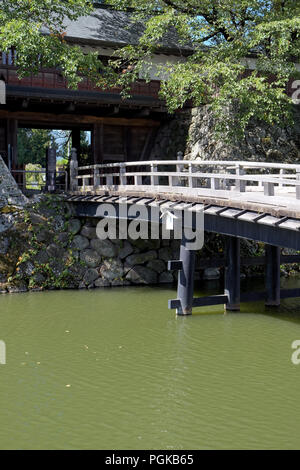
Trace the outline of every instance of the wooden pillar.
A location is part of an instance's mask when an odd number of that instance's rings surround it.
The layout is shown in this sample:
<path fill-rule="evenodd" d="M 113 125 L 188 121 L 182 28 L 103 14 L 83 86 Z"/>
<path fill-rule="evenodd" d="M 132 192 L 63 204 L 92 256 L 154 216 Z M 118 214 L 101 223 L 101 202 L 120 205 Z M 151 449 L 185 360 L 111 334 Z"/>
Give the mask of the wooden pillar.
<path fill-rule="evenodd" d="M 266 306 L 280 306 L 280 247 L 275 246 L 266 244 L 265 246 L 266 262 L 265 270 L 266 284 Z"/>
<path fill-rule="evenodd" d="M 10 159 L 9 166 L 10 164 L 12 168 L 16 168 L 18 163 L 17 152 L 17 141 L 18 125 L 18 121 L 15 119 L 8 119 L 7 122 L 7 145 L 10 150 L 10 156 L 9 154 Z"/>
<path fill-rule="evenodd" d="M 81 139 L 80 138 L 80 128 L 73 128 L 72 131 L 72 149 L 75 148 L 77 152 L 77 159 L 80 163 L 80 157 L 81 151 L 80 153 L 81 148 L 80 143 Z"/>
<path fill-rule="evenodd" d="M 49 148 L 47 149 L 46 160 L 46 190 L 50 192 L 54 192 L 56 189 L 56 150 L 53 148 Z"/>
<path fill-rule="evenodd" d="M 227 236 L 226 239 L 226 255 L 225 278 L 225 288 L 224 292 L 228 298 L 228 302 L 224 308 L 228 311 L 240 311 L 240 239 L 236 237 Z"/>
<path fill-rule="evenodd" d="M 78 165 L 77 154 L 77 150 L 76 148 L 72 148 L 71 152 L 70 167 L 70 190 L 73 191 L 77 191 L 78 189 L 78 178 L 77 180 L 78 172 Z"/>
<path fill-rule="evenodd" d="M 192 314 L 193 301 L 194 285 L 194 276 L 195 266 L 196 250 L 187 250 L 185 246 L 187 241 L 183 235 L 183 239 L 181 240 L 180 253 L 180 259 L 182 263 L 182 268 L 178 274 L 178 282 L 177 297 L 181 302 L 181 307 L 176 310 L 177 315 L 188 315 Z"/>
<path fill-rule="evenodd" d="M 94 164 L 98 164 L 102 163 L 103 159 L 103 125 L 101 124 L 94 124 L 92 134 L 92 140 L 93 158 L 93 162 Z"/>

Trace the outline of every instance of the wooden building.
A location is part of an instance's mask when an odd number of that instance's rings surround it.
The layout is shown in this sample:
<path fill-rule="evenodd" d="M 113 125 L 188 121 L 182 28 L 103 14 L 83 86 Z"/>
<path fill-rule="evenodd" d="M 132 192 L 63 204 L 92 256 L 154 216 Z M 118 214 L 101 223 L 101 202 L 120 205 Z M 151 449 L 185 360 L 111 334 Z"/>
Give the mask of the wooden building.
<path fill-rule="evenodd" d="M 77 90 L 70 90 L 59 70 L 41 69 L 37 76 L 32 76 L 19 80 L 15 63 L 15 51 L 11 50 L 8 54 L 2 54 L 0 58 L 0 78 L 6 82 L 6 105 L 0 105 L 0 153 L 13 169 L 18 166 L 17 143 L 18 128 L 68 129 L 72 131 L 72 145 L 77 149 L 80 157 L 80 130 L 91 131 L 92 139 L 91 163 L 100 163 L 104 162 L 146 160 L 150 153 L 158 127 L 167 117 L 166 110 L 158 95 L 160 83 L 153 71 L 153 80 L 148 84 L 142 77 L 132 87 L 132 98 L 124 101 L 121 97 L 118 88 L 107 91 L 96 88 L 85 78 Z M 113 11 L 103 6 L 97 6 L 90 17 L 81 17 L 75 22 L 66 22 L 66 40 L 73 44 L 78 44 L 85 50 L 97 50 L 101 57 L 110 57 L 113 51 L 123 45 L 136 43 L 141 33 L 142 25 L 132 23 L 128 12 Z M 171 33 L 163 44 L 159 54 L 155 54 L 153 58 L 154 70 L 157 63 L 182 60 L 189 51 L 178 47 Z"/>

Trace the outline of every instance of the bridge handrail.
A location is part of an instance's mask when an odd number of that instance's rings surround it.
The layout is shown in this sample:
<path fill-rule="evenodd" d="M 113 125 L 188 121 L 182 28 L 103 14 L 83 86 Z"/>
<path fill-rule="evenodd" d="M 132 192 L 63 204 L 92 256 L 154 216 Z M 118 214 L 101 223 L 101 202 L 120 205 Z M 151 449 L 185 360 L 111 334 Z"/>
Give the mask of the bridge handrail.
<path fill-rule="evenodd" d="M 278 177 L 268 177 L 266 181 L 266 175 L 239 175 L 224 173 L 220 174 L 202 173 L 196 173 L 190 174 L 182 172 L 176 172 L 172 173 L 164 172 L 139 172 L 138 174 L 132 173 L 123 173 L 122 176 L 126 177 L 143 176 L 145 177 L 150 176 L 154 176 L 178 177 L 187 178 L 189 177 L 194 178 L 213 179 L 211 178 L 226 180 L 254 181 L 256 182 L 267 182 L 277 184 L 282 184 L 296 186 L 300 186 L 300 181 L 282 178 L 281 179 L 279 174 Z M 104 178 L 108 176 L 117 177 L 121 175 L 118 173 L 112 173 L 108 174 L 102 173 L 104 174 L 98 174 L 99 178 Z M 78 180 L 86 178 L 91 178 L 93 175 L 79 175 L 76 177 Z"/>
<path fill-rule="evenodd" d="M 78 170 L 98 169 L 103 168 L 111 168 L 123 166 L 129 167 L 132 166 L 149 166 L 153 165 L 162 166 L 162 165 L 167 166 L 181 165 L 194 166 L 223 166 L 227 168 L 234 169 L 238 166 L 244 169 L 269 169 L 269 168 L 300 171 L 300 164 L 268 163 L 262 162 L 240 161 L 217 161 L 197 160 L 193 161 L 185 160 L 152 160 L 150 161 L 126 162 L 111 163 L 103 164 L 98 164 L 79 167 L 78 166 Z"/>
<path fill-rule="evenodd" d="M 113 187 L 115 189 L 120 186 L 124 190 L 130 190 L 145 187 L 150 190 L 156 191 L 159 187 L 170 187 L 170 191 L 176 193 L 182 187 L 197 196 L 201 188 L 208 188 L 217 193 L 220 189 L 228 191 L 233 189 L 240 192 L 252 191 L 255 184 L 264 189 L 264 196 L 274 196 L 278 188 L 289 187 L 289 194 L 294 191 L 296 199 L 300 199 L 300 164 L 290 164 L 241 161 L 221 161 L 154 160 L 150 161 L 123 162 L 91 165 L 80 167 L 73 177 L 72 187 L 79 190 L 79 182 L 82 182 L 83 191 L 89 186 L 89 190 Z"/>

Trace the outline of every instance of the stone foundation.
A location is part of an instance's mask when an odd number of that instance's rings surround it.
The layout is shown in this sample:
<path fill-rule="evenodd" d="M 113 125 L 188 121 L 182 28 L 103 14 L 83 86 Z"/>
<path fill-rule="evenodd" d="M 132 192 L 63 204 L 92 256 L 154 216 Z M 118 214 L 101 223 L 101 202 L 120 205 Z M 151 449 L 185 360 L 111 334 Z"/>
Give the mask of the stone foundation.
<path fill-rule="evenodd" d="M 89 289 L 101 287 L 157 284 L 172 283 L 175 277 L 167 269 L 167 262 L 171 259 L 177 259 L 179 252 L 179 240 L 99 240 L 96 235 L 96 219 L 79 219 L 74 217 L 70 206 L 62 201 L 58 196 L 44 195 L 38 203 L 28 205 L 23 209 L 5 205 L 0 211 L 0 293 L 31 290 L 56 289 L 60 288 Z"/>

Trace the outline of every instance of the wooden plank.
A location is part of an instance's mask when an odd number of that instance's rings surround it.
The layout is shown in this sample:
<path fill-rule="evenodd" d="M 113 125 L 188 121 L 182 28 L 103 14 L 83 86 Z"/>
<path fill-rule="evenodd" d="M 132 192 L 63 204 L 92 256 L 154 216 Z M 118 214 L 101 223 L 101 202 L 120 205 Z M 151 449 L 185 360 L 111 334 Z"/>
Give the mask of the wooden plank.
<path fill-rule="evenodd" d="M 271 214 L 278 218 L 288 216 L 295 219 L 300 219 L 300 204 L 295 202 L 285 200 L 285 204 L 271 205 L 265 203 L 264 199 L 260 200 L 259 204 L 250 200 L 245 200 L 241 198 L 233 198 L 230 192 L 220 191 L 217 196 L 203 191 L 203 195 L 196 191 L 192 194 L 183 192 L 185 188 L 180 188 L 180 192 L 175 191 L 171 192 L 169 187 L 159 186 L 156 192 L 153 187 L 146 186 L 129 188 L 131 187 L 121 188 L 117 186 L 113 189 L 113 193 L 120 196 L 135 195 L 140 197 L 145 195 L 145 191 L 148 197 L 155 200 L 152 205 L 158 205 L 167 200 L 174 201 L 209 205 L 210 206 L 204 213 L 210 215 L 212 208 L 216 210 L 221 207 L 230 207 L 248 211 L 236 220 L 250 222 L 258 215 L 258 208 L 265 213 Z M 292 221 L 291 226 L 287 226 L 291 221 L 284 222 L 280 227 L 295 230 L 300 226 L 300 220 Z M 111 192 L 111 188 L 104 187 L 96 191 L 99 194 L 108 190 Z"/>
<path fill-rule="evenodd" d="M 277 226 L 275 225 L 278 220 L 279 219 L 273 216 L 267 215 L 266 216 L 257 220 L 258 219 L 254 220 L 260 224 L 263 224 L 273 226 Z"/>
<path fill-rule="evenodd" d="M 266 217 L 266 215 L 264 212 L 263 214 L 259 214 L 254 217 L 253 216 L 252 222 L 256 222 L 255 223 L 259 221 L 265 217 Z"/>
<path fill-rule="evenodd" d="M 228 208 L 227 210 L 222 213 L 223 218 L 224 217 L 233 218 L 237 218 L 238 216 L 241 212 L 239 209 Z"/>
<path fill-rule="evenodd" d="M 211 206 L 206 209 L 205 210 L 204 212 L 205 214 L 216 215 L 216 214 L 220 208 L 220 206 Z"/>
<path fill-rule="evenodd" d="M 295 230 L 297 230 L 297 232 L 300 228 L 300 220 L 294 220 L 290 218 L 289 219 L 284 222 L 283 222 L 280 224 L 280 228 Z"/>

